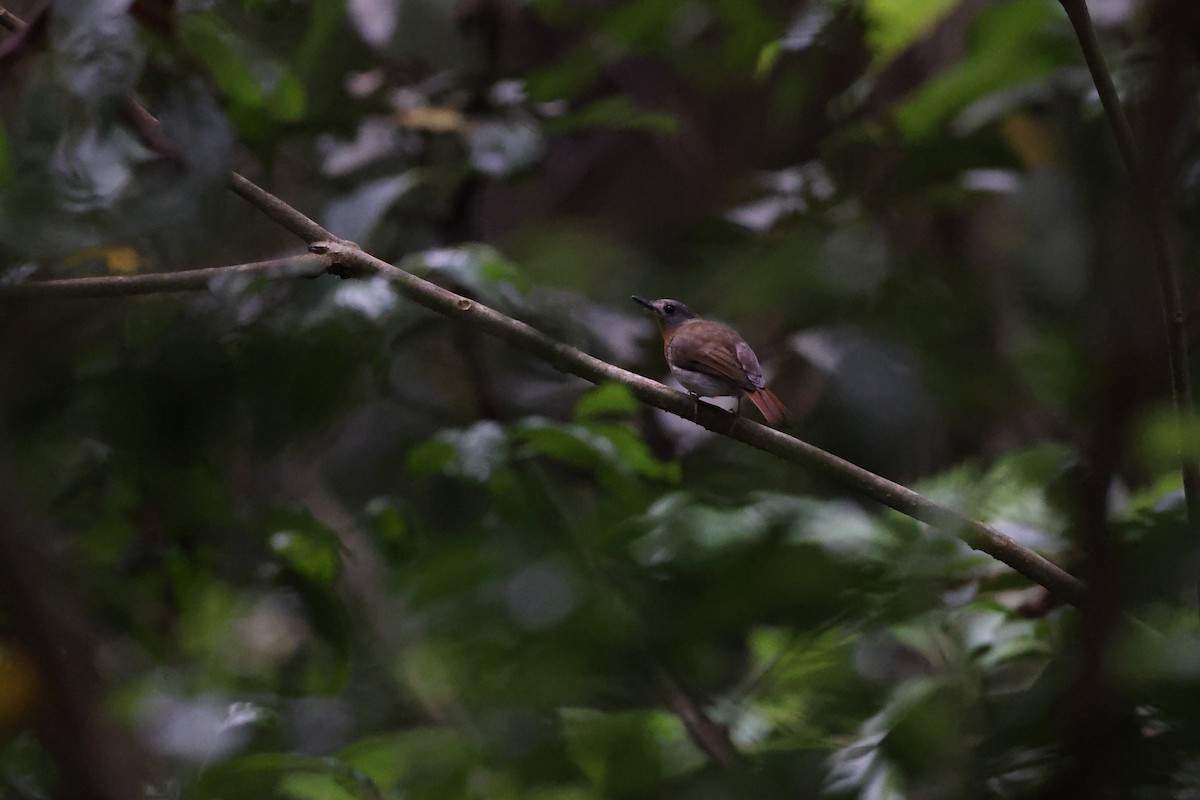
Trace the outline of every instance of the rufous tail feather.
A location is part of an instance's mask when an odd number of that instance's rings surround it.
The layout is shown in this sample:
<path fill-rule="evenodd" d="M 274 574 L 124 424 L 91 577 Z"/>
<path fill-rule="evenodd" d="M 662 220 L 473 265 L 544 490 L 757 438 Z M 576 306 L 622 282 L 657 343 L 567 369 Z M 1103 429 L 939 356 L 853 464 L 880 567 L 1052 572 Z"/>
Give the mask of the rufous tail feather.
<path fill-rule="evenodd" d="M 767 388 L 744 392 L 758 409 L 769 425 L 776 428 L 786 427 L 791 422 L 791 415 L 787 408 L 771 390 Z"/>

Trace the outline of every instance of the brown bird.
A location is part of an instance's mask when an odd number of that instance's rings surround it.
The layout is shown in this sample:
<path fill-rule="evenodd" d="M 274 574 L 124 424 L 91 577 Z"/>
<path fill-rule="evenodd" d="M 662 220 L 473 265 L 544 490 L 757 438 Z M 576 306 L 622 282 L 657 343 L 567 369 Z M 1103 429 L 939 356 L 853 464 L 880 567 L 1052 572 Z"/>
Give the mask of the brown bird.
<path fill-rule="evenodd" d="M 665 357 L 672 374 L 687 391 L 697 398 L 701 397 L 738 396 L 746 396 L 754 403 L 770 426 L 785 427 L 790 421 L 790 415 L 786 407 L 766 385 L 758 359 L 741 335 L 730 326 L 714 321 L 702 319 L 684 304 L 670 299 L 649 300 L 635 295 L 631 299 L 654 312 L 657 326 L 663 338 Z"/>

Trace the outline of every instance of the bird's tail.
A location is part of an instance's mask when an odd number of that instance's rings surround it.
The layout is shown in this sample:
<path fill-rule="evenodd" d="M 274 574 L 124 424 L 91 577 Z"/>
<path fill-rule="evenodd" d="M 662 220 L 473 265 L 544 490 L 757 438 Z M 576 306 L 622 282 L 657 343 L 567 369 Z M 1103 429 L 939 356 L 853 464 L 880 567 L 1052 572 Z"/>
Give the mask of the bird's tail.
<path fill-rule="evenodd" d="M 763 388 L 752 391 L 746 391 L 745 394 L 759 410 L 769 425 L 776 428 L 783 428 L 791 423 L 791 415 L 787 408 L 769 388 Z"/>

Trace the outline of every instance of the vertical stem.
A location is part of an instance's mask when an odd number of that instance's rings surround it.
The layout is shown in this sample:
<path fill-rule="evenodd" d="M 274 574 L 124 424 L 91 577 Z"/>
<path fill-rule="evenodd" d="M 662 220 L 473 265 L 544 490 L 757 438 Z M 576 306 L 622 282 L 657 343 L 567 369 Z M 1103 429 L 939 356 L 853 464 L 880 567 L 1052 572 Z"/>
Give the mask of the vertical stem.
<path fill-rule="evenodd" d="M 1085 0 L 1060 0 L 1072 24 L 1128 174 L 1135 208 L 1151 242 L 1152 258 L 1158 280 L 1163 317 L 1166 330 L 1173 402 L 1179 424 L 1192 416 L 1194 408 L 1184 325 L 1185 321 L 1177 269 L 1167 238 L 1163 205 L 1149 184 L 1132 131 L 1102 54 Z M 1200 523 L 1200 468 L 1195 459 L 1181 451 L 1180 460 L 1189 528 L 1194 532 Z"/>

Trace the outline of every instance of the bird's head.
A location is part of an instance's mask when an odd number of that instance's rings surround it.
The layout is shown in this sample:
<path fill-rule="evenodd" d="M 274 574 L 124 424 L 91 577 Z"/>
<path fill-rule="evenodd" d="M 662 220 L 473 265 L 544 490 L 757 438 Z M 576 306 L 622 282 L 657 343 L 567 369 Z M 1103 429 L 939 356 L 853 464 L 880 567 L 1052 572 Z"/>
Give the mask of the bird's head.
<path fill-rule="evenodd" d="M 633 301 L 643 306 L 653 312 L 657 326 L 662 333 L 666 334 L 684 322 L 699 317 L 690 308 L 676 300 L 668 299 L 660 299 L 651 301 L 639 296 L 632 296 Z"/>

